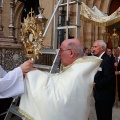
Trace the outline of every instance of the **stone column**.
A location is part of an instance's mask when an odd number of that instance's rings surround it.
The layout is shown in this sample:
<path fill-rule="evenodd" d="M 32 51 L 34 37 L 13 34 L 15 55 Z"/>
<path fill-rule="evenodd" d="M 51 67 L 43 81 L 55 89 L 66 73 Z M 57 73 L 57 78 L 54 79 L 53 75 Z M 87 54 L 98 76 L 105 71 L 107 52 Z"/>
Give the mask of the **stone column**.
<path fill-rule="evenodd" d="M 0 36 L 3 36 L 3 32 L 2 19 L 2 6 L 0 6 Z"/>
<path fill-rule="evenodd" d="M 9 37 L 11 38 L 10 42 L 15 42 L 14 39 L 15 36 L 14 31 L 14 17 L 15 5 L 15 1 L 14 0 L 10 0 L 10 4 L 11 10 L 10 15 L 10 19 L 9 32 Z"/>

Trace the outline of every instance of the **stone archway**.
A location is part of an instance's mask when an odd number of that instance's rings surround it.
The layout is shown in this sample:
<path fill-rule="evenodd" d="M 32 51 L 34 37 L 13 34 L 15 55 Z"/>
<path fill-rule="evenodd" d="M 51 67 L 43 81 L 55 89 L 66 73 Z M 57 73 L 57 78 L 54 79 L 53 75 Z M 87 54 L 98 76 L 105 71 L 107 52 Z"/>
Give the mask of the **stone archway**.
<path fill-rule="evenodd" d="M 20 34 L 21 22 L 21 18 L 22 12 L 24 5 L 22 2 L 17 1 L 16 3 L 15 14 L 14 20 L 15 32 L 15 37 L 18 43 L 19 41 L 20 43 Z"/>
<path fill-rule="evenodd" d="M 109 9 L 109 15 L 116 11 L 120 6 L 120 0 L 111 0 L 111 3 Z M 110 26 L 108 26 L 108 29 L 111 36 L 113 34 L 113 30 L 115 27 L 116 31 L 116 32 L 119 36 L 120 37 L 120 21 Z M 119 45 L 120 43 L 120 38 L 119 39 Z"/>
<path fill-rule="evenodd" d="M 20 17 L 25 17 L 27 16 L 22 16 L 23 12 L 24 6 L 27 6 L 25 5 L 30 3 L 31 8 L 32 7 L 33 8 L 34 7 L 34 9 L 37 9 L 36 5 L 39 6 L 38 0 L 37 2 L 32 1 L 32 0 L 30 1 L 32 2 L 29 2 L 29 0 L 28 1 L 27 3 L 23 2 L 20 2 L 20 0 L 15 0 L 15 10 L 14 21 L 15 33 L 15 37 L 17 40 L 17 42 L 20 42 L 20 32 L 21 24 L 21 20 L 22 20 L 24 19 Z M 33 2 L 34 4 L 31 3 Z M 33 6 L 31 6 L 32 4 Z"/>
<path fill-rule="evenodd" d="M 109 2 L 107 6 L 108 6 L 107 9 L 107 14 L 110 15 L 116 11 L 120 6 L 120 1 L 118 0 L 109 0 Z M 113 32 L 114 33 L 113 29 L 115 28 L 116 29 L 116 33 L 119 34 L 120 37 L 120 26 L 120 22 L 114 24 L 113 25 L 107 26 L 108 31 L 110 36 L 112 36 Z M 112 44 L 111 42 L 109 47 L 112 48 L 113 47 Z M 119 39 L 119 45 L 120 43 L 120 38 Z M 105 5 L 104 4 L 104 6 L 105 6 Z M 110 38 L 109 37 L 109 39 L 110 39 Z M 109 43 L 108 42 L 108 44 L 109 44 Z"/>

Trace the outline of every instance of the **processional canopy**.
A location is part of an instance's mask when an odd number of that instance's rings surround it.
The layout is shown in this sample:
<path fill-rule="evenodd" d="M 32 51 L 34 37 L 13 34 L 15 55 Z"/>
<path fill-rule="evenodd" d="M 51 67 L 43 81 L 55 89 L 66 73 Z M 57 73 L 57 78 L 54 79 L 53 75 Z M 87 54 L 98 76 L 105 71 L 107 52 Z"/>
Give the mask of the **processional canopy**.
<path fill-rule="evenodd" d="M 39 58 L 40 53 L 41 55 L 41 50 L 43 46 L 43 35 L 47 21 L 47 20 L 42 14 L 44 9 L 40 7 L 38 8 L 39 10 L 39 15 L 35 15 L 33 10 L 32 9 L 31 7 L 31 11 L 28 13 L 26 18 L 24 18 L 24 22 L 22 23 L 21 34 L 21 38 L 22 48 L 25 55 L 30 59 L 34 59 L 34 60 Z"/>

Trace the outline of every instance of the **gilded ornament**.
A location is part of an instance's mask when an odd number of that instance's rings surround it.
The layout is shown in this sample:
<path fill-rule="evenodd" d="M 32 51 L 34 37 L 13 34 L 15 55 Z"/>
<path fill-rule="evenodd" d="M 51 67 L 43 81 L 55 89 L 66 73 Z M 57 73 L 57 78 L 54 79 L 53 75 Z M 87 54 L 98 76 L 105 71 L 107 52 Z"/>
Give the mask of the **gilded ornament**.
<path fill-rule="evenodd" d="M 44 40 L 43 35 L 44 31 L 47 20 L 46 18 L 41 18 L 40 20 L 38 16 L 40 15 L 35 16 L 34 13 L 34 12 L 31 8 L 31 10 L 27 16 L 28 17 L 24 18 L 24 22 L 20 25 L 22 25 L 21 32 L 21 42 L 24 54 L 30 59 L 34 59 L 34 60 L 39 58 L 40 53 L 41 55 L 41 50 L 43 46 L 43 38 Z"/>

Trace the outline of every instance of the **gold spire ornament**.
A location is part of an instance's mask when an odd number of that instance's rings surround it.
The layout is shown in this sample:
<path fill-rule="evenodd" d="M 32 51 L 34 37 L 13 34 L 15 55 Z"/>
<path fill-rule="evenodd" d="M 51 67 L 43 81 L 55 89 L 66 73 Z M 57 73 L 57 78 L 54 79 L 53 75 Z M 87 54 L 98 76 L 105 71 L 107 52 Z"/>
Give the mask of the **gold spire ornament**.
<path fill-rule="evenodd" d="M 111 38 L 114 50 L 114 54 L 116 62 L 117 63 L 118 63 L 118 59 L 119 53 L 118 48 L 119 36 L 116 32 L 116 31 L 115 27 L 113 30 L 114 32 L 110 38 Z M 118 108 L 118 75 L 116 75 L 116 92 L 115 99 L 116 105 Z M 118 67 L 116 65 L 115 67 L 115 71 L 118 71 Z"/>
<path fill-rule="evenodd" d="M 104 33 L 103 34 L 102 33 L 103 39 L 107 45 L 109 38 L 110 34 L 108 33 L 107 28 L 106 28 Z"/>
<path fill-rule="evenodd" d="M 116 32 L 116 29 L 114 28 L 113 30 L 114 32 L 110 38 L 111 38 L 113 47 L 115 50 L 118 46 L 119 38 L 119 36 Z"/>
<path fill-rule="evenodd" d="M 40 53 L 41 55 L 41 50 L 43 46 L 43 42 L 42 44 L 44 37 L 43 39 L 43 35 L 45 28 L 45 24 L 46 26 L 47 19 L 42 17 L 40 19 L 39 16 L 43 14 L 41 13 L 38 14 L 40 15 L 35 16 L 34 12 L 31 7 L 31 11 L 28 13 L 26 18 L 24 18 L 24 22 L 22 23 L 21 34 L 21 42 L 24 54 L 30 59 L 34 59 L 34 60 L 39 58 Z M 40 6 L 39 9 L 41 9 Z M 40 10 L 39 11 L 40 13 Z"/>

